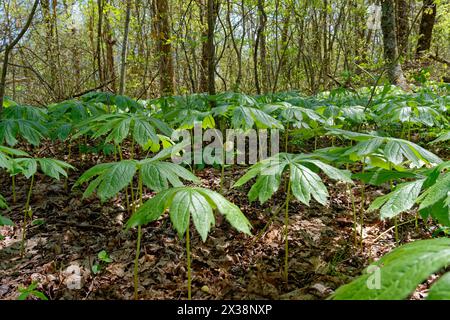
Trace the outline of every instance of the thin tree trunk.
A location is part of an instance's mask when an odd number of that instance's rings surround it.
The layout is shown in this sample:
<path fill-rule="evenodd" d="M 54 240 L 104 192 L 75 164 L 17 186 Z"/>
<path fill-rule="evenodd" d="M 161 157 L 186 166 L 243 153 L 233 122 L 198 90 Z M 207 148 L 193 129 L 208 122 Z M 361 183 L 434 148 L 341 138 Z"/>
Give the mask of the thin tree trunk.
<path fill-rule="evenodd" d="M 105 32 L 106 54 L 106 60 L 105 79 L 106 81 L 113 80 L 111 83 L 111 88 L 114 93 L 116 92 L 116 74 L 114 58 L 114 45 L 116 44 L 116 40 L 112 36 L 112 32 L 110 23 L 108 15 L 105 18 Z"/>
<path fill-rule="evenodd" d="M 216 91 L 215 86 L 215 54 L 214 33 L 215 27 L 218 10 L 218 3 L 215 3 L 215 0 L 208 0 L 207 2 L 208 6 L 207 10 L 208 34 L 207 41 L 208 63 L 208 93 L 211 95 L 215 95 Z"/>
<path fill-rule="evenodd" d="M 127 0 L 126 13 L 125 21 L 124 34 L 123 42 L 122 47 L 121 61 L 120 78 L 119 95 L 123 95 L 125 91 L 126 74 L 127 52 L 128 42 L 129 28 L 131 12 L 131 0 Z"/>
<path fill-rule="evenodd" d="M 396 22 L 397 28 L 396 27 L 399 53 L 405 55 L 408 49 L 408 31 L 409 29 L 408 4 L 406 0 L 396 0 L 396 18 L 397 18 Z"/>
<path fill-rule="evenodd" d="M 159 62 L 160 92 L 161 96 L 173 95 L 174 91 L 174 72 L 172 56 L 172 46 L 170 42 L 169 7 L 168 0 L 153 0 L 154 16 L 154 33 L 156 37 Z"/>
<path fill-rule="evenodd" d="M 97 60 L 97 65 L 100 83 L 104 83 L 104 75 L 102 67 L 102 36 L 103 30 L 102 32 L 103 18 L 103 1 L 105 0 L 97 0 L 98 10 L 98 15 L 97 36 L 97 52 L 96 56 Z"/>
<path fill-rule="evenodd" d="M 201 36 L 202 44 L 200 68 L 199 90 L 203 93 L 208 92 L 208 66 L 209 62 L 208 43 L 207 41 L 208 37 L 208 31 L 207 22 L 205 23 L 203 17 L 208 14 L 206 9 L 208 3 L 204 0 L 200 2 L 200 23 L 203 30 Z"/>
<path fill-rule="evenodd" d="M 422 12 L 422 15 L 419 32 L 419 38 L 416 51 L 416 56 L 420 56 L 424 53 L 430 50 L 432 37 L 433 28 L 435 23 L 436 13 L 437 13 L 436 4 L 433 0 L 424 0 L 423 2 L 424 8 Z"/>
<path fill-rule="evenodd" d="M 382 11 L 381 24 L 383 36 L 384 56 L 385 61 L 387 69 L 388 76 L 391 83 L 399 86 L 406 90 L 408 87 L 405 79 L 403 73 L 398 57 L 398 48 L 396 36 L 395 14 L 394 9 L 394 0 L 382 0 Z"/>
<path fill-rule="evenodd" d="M 6 87 L 6 80 L 9 58 L 9 56 L 14 47 L 21 39 L 26 33 L 30 26 L 40 0 L 35 0 L 31 11 L 24 26 L 20 32 L 12 42 L 7 45 L 4 51 L 4 57 L 1 76 L 0 83 L 0 118 L 2 117 L 3 109 L 3 103 Z"/>
<path fill-rule="evenodd" d="M 267 21 L 267 16 L 264 9 L 264 0 L 258 0 L 257 7 L 258 7 L 259 25 L 257 30 L 255 46 L 254 55 L 254 70 L 255 86 L 258 94 L 262 93 L 261 92 L 261 85 L 263 93 L 268 93 L 269 84 L 269 80 L 267 67 L 266 56 L 266 44 L 265 29 Z M 259 53 L 260 59 L 259 64 L 261 67 L 262 82 L 260 87 L 258 73 L 258 50 L 261 52 Z"/>

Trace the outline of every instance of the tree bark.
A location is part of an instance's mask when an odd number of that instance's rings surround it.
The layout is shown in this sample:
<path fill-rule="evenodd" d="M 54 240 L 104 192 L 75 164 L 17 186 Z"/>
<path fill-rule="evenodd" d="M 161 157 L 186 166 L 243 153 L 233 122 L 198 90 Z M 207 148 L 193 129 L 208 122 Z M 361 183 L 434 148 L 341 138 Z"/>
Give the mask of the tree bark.
<path fill-rule="evenodd" d="M 215 0 L 208 0 L 207 3 L 208 6 L 207 11 L 208 32 L 207 41 L 207 49 L 208 55 L 207 53 L 208 63 L 208 93 L 211 95 L 215 95 L 216 91 L 215 86 L 215 63 L 216 65 L 215 56 L 214 33 L 218 9 L 218 3 L 215 2 Z"/>
<path fill-rule="evenodd" d="M 422 15 L 419 32 L 419 38 L 416 50 L 416 56 L 419 57 L 424 53 L 430 50 L 432 37 L 432 33 L 435 22 L 436 14 L 437 13 L 436 4 L 433 0 L 424 0 L 423 2 L 424 8 L 422 12 Z"/>
<path fill-rule="evenodd" d="M 24 26 L 20 32 L 13 41 L 9 43 L 6 47 L 4 51 L 4 56 L 1 76 L 0 83 L 0 118 L 2 117 L 3 109 L 3 103 L 6 87 L 6 79 L 9 60 L 9 55 L 15 46 L 21 39 L 26 33 L 30 26 L 40 0 L 35 0 L 31 11 Z"/>
<path fill-rule="evenodd" d="M 406 90 L 408 88 L 399 60 L 398 48 L 396 34 L 395 16 L 394 5 L 394 0 L 382 0 L 382 11 L 381 24 L 383 36 L 384 57 L 386 65 L 389 80 L 392 84 L 397 85 L 401 87 Z"/>
<path fill-rule="evenodd" d="M 103 58 L 102 50 L 102 45 L 103 39 L 102 35 L 103 31 L 102 32 L 103 20 L 103 14 L 104 0 L 97 0 L 98 14 L 97 35 L 97 51 L 96 55 L 98 72 L 99 76 L 99 82 L 102 83 L 104 82 L 104 72 L 102 66 L 102 56 Z"/>
<path fill-rule="evenodd" d="M 112 31 L 109 16 L 105 16 L 105 26 L 104 39 L 106 46 L 106 60 L 105 79 L 106 81 L 111 80 L 115 80 L 111 82 L 111 88 L 114 93 L 116 93 L 116 73 L 114 57 L 114 46 L 116 42 L 112 35 Z"/>
<path fill-rule="evenodd" d="M 174 72 L 172 54 L 172 46 L 170 42 L 169 8 L 168 0 L 153 0 L 154 20 L 154 35 L 156 39 L 159 62 L 160 90 L 161 96 L 173 95 L 174 91 Z"/>
<path fill-rule="evenodd" d="M 396 30 L 398 45 L 398 49 L 400 54 L 404 56 L 408 50 L 408 35 L 409 25 L 408 8 L 408 4 L 406 0 L 396 0 L 396 26 L 397 26 Z"/>
<path fill-rule="evenodd" d="M 127 52 L 128 42 L 129 28 L 131 12 L 131 0 L 127 0 L 126 11 L 125 23 L 124 30 L 124 35 L 122 47 L 121 60 L 120 78 L 119 93 L 121 95 L 123 95 L 125 91 L 126 74 Z"/>
<path fill-rule="evenodd" d="M 258 7 L 259 25 L 256 33 L 256 37 L 254 53 L 254 77 L 257 94 L 261 94 L 261 86 L 264 93 L 268 93 L 269 83 L 268 72 L 267 68 L 266 55 L 266 46 L 265 29 L 267 21 L 267 16 L 264 9 L 264 0 L 258 0 L 257 7 Z M 259 64 L 261 67 L 261 72 L 262 80 L 260 85 L 258 73 L 258 49 L 259 51 L 259 57 L 260 59 Z"/>

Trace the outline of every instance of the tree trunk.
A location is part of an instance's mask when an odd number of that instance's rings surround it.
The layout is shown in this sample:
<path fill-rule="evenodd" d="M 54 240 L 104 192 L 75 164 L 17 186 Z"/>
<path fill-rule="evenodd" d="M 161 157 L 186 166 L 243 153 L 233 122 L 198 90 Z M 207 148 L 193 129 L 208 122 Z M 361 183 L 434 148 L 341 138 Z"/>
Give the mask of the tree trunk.
<path fill-rule="evenodd" d="M 408 50 L 408 31 L 409 29 L 408 4 L 406 0 L 396 0 L 396 26 L 397 26 L 396 30 L 398 46 L 399 54 L 405 56 Z"/>
<path fill-rule="evenodd" d="M 432 37 L 432 33 L 435 21 L 437 9 L 436 8 L 436 3 L 432 0 L 424 0 L 423 3 L 424 7 L 422 13 L 422 15 L 419 32 L 419 38 L 416 51 L 416 56 L 420 56 L 424 53 L 430 50 Z"/>
<path fill-rule="evenodd" d="M 215 27 L 218 10 L 218 3 L 215 2 L 215 0 L 208 0 L 207 3 L 208 6 L 207 11 L 208 32 L 207 41 L 208 74 L 208 93 L 211 95 L 215 95 L 216 91 L 215 86 L 215 54 L 214 33 Z"/>
<path fill-rule="evenodd" d="M 264 9 L 264 0 L 258 0 L 257 7 L 258 7 L 259 25 L 256 33 L 256 37 L 254 53 L 254 71 L 255 85 L 257 94 L 261 94 L 261 85 L 263 93 L 268 93 L 269 82 L 266 58 L 266 46 L 265 29 L 267 21 L 267 16 Z M 260 59 L 259 64 L 261 67 L 262 82 L 260 87 L 258 72 L 258 50 L 261 52 L 259 53 Z"/>
<path fill-rule="evenodd" d="M 46 33 L 45 37 L 46 51 L 46 58 L 49 68 L 49 83 L 56 93 L 56 99 L 58 99 L 62 96 L 60 88 L 58 84 L 58 78 L 57 57 L 57 53 L 55 43 L 55 22 L 51 13 L 50 8 L 50 0 L 41 0 L 41 5 L 42 13 L 44 21 Z"/>
<path fill-rule="evenodd" d="M 154 20 L 154 35 L 156 38 L 159 62 L 160 92 L 161 96 L 173 95 L 174 91 L 174 72 L 172 56 L 172 47 L 170 41 L 169 9 L 168 0 L 153 0 Z"/>
<path fill-rule="evenodd" d="M 5 48 L 4 53 L 4 57 L 1 76 L 0 81 L 0 118 L 2 117 L 3 109 L 3 103 L 6 87 L 6 79 L 9 59 L 9 55 L 15 46 L 21 39 L 26 33 L 30 26 L 40 0 L 35 0 L 31 11 L 24 26 L 20 32 L 13 41 L 8 44 Z"/>
<path fill-rule="evenodd" d="M 98 12 L 97 36 L 97 51 L 96 55 L 98 72 L 99 76 L 99 81 L 100 83 L 104 83 L 105 79 L 104 78 L 104 72 L 102 66 L 102 56 L 103 58 L 102 49 L 102 45 L 103 39 L 102 35 L 103 31 L 102 32 L 103 18 L 103 9 L 104 5 L 103 0 L 97 0 Z"/>
<path fill-rule="evenodd" d="M 114 56 L 114 46 L 116 42 L 112 35 L 111 26 L 108 15 L 105 18 L 105 32 L 106 54 L 106 62 L 105 77 L 105 81 L 109 81 L 112 80 L 111 84 L 111 88 L 114 93 L 116 93 L 116 80 L 115 82 L 116 74 Z"/>
<path fill-rule="evenodd" d="M 127 52 L 128 42 L 129 28 L 131 12 L 131 0 L 127 0 L 126 13 L 125 21 L 124 34 L 123 42 L 122 46 L 121 61 L 120 78 L 119 95 L 123 95 L 125 91 L 126 74 Z"/>
<path fill-rule="evenodd" d="M 382 0 L 382 11 L 381 24 L 383 36 L 384 55 L 388 76 L 391 83 L 399 86 L 406 90 L 408 86 L 404 77 L 403 72 L 401 66 L 399 62 L 398 48 L 396 36 L 395 14 L 394 9 L 394 0 Z"/>
<path fill-rule="evenodd" d="M 199 2 L 200 10 L 200 23 L 202 30 L 201 38 L 202 46 L 201 54 L 200 69 L 199 90 L 203 93 L 208 92 L 208 67 L 209 61 L 208 44 L 207 40 L 208 36 L 208 31 L 207 22 L 204 21 L 204 16 L 207 16 L 207 10 L 205 10 L 207 6 L 207 1 L 203 0 Z"/>

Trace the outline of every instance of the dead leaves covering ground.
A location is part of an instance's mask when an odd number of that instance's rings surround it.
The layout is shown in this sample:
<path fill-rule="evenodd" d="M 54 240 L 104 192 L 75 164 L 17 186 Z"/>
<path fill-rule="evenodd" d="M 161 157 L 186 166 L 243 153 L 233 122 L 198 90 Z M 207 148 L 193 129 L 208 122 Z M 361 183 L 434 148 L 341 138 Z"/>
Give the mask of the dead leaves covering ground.
<path fill-rule="evenodd" d="M 314 203 L 307 207 L 294 200 L 291 205 L 289 239 L 290 254 L 289 283 L 285 284 L 281 277 L 284 253 L 282 220 L 276 218 L 259 240 L 238 234 L 224 221 L 218 219 L 216 227 L 204 244 L 194 231 L 192 242 L 193 299 L 324 299 L 335 289 L 360 273 L 367 263 L 394 248 L 393 232 L 389 232 L 374 243 L 374 239 L 391 225 L 379 222 L 376 216 L 366 216 L 364 230 L 364 251 L 354 244 L 352 207 L 346 185 L 328 182 L 331 201 L 326 208 Z M 81 190 L 69 190 L 78 174 L 90 166 L 85 164 L 86 168 L 81 168 L 70 176 L 67 188 L 64 180 L 58 183 L 39 177 L 32 198 L 33 219 L 44 219 L 44 224 L 28 227 L 26 256 L 20 259 L 19 250 L 21 235 L 20 227 L 27 180 L 18 179 L 18 200 L 9 215 L 16 223 L 16 227 L 0 227 L 0 233 L 5 239 L 0 242 L 0 299 L 17 299 L 19 287 L 27 286 L 33 281 L 39 282 L 38 289 L 51 299 L 132 299 L 133 289 L 132 274 L 136 235 L 135 231 L 124 232 L 123 225 L 128 216 L 124 207 L 123 195 L 102 205 L 96 198 L 81 200 Z M 186 260 L 183 242 L 171 228 L 169 220 L 166 216 L 144 228 L 140 266 L 140 299 L 186 299 Z M 254 225 L 253 234 L 258 234 L 269 220 L 271 215 L 285 200 L 281 191 L 263 207 L 258 203 L 249 204 L 246 195 L 247 189 L 236 190 L 227 188 L 226 197 L 239 206 Z M 203 186 L 218 190 L 220 171 L 213 169 L 206 169 L 195 173 L 203 180 Z M 97 253 L 105 249 L 112 259 L 97 275 L 92 272 L 92 265 L 98 262 Z M 410 225 L 400 229 L 404 240 L 427 237 L 423 230 L 416 232 Z M 242 175 L 245 168 L 236 168 L 226 173 L 226 188 Z M 5 175 L 0 177 L 0 194 L 11 195 L 10 179 Z M 376 196 L 377 191 L 368 188 L 367 204 Z M 358 187 L 353 190 L 358 201 Z"/>

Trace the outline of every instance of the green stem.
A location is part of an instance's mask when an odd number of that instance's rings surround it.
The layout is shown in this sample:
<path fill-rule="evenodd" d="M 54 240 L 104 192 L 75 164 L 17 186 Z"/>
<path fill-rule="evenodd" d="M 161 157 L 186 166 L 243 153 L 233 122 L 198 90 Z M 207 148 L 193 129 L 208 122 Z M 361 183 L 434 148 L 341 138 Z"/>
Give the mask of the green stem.
<path fill-rule="evenodd" d="M 138 298 L 138 292 L 139 278 L 138 274 L 140 250 L 141 244 L 142 231 L 141 226 L 138 226 L 138 235 L 136 247 L 136 253 L 134 265 L 134 299 L 137 300 Z M 139 176 L 138 182 L 139 196 L 139 200 L 141 206 L 143 202 L 143 189 L 142 178 L 140 174 Z"/>
<path fill-rule="evenodd" d="M 363 233 L 364 217 L 364 213 L 365 207 L 364 209 L 365 199 L 365 184 L 362 180 L 361 191 L 361 197 L 360 216 L 360 235 L 361 237 L 360 242 L 361 250 L 363 250 Z M 366 159 L 364 156 L 362 166 L 362 173 L 366 172 L 365 171 L 365 163 Z"/>
<path fill-rule="evenodd" d="M 15 175 L 13 175 L 12 178 L 12 192 L 13 200 L 13 204 L 16 204 L 16 186 Z"/>
<path fill-rule="evenodd" d="M 285 140 L 285 152 L 288 153 L 288 149 L 289 133 L 289 123 L 286 124 Z"/>
<path fill-rule="evenodd" d="M 398 217 L 396 216 L 395 215 L 394 220 L 395 239 L 397 246 L 399 243 L 398 224 Z M 390 186 L 390 190 L 391 192 L 395 190 L 394 189 L 393 180 L 391 179 L 389 180 Z M 390 162 L 389 165 L 389 170 L 392 170 L 392 166 Z"/>
<path fill-rule="evenodd" d="M 32 175 L 29 190 L 27 196 L 27 198 L 24 211 L 24 218 L 23 222 L 22 233 L 21 248 L 20 253 L 21 257 L 23 257 L 25 250 L 26 230 L 27 218 L 30 214 L 30 203 L 32 192 L 34 181 L 34 175 Z"/>
<path fill-rule="evenodd" d="M 411 125 L 408 121 L 408 140 L 411 141 Z"/>
<path fill-rule="evenodd" d="M 394 227 L 395 233 L 395 240 L 397 245 L 399 244 L 399 240 L 398 225 L 398 218 L 396 215 L 394 218 L 395 229 Z"/>
<path fill-rule="evenodd" d="M 126 205 L 127 211 L 131 216 L 131 210 L 128 195 L 128 188 L 129 187 L 125 188 L 126 201 Z M 122 149 L 120 144 L 118 145 L 119 155 L 120 161 L 123 161 L 123 154 Z"/>
<path fill-rule="evenodd" d="M 252 241 L 252 245 L 253 244 L 259 241 L 259 240 L 263 235 L 267 229 L 273 221 L 277 215 L 283 208 L 283 206 L 280 206 L 277 210 L 273 211 L 273 212 L 269 220 L 265 225 L 263 228 Z"/>
<path fill-rule="evenodd" d="M 140 205 L 144 204 L 143 203 L 143 185 L 142 176 L 139 172 L 138 179 L 138 188 L 137 197 Z"/>
<path fill-rule="evenodd" d="M 188 296 L 188 300 L 191 300 L 192 296 L 191 287 L 191 280 L 192 282 L 191 273 L 191 261 L 190 242 L 189 222 L 188 220 L 188 226 L 186 230 L 186 243 L 187 263 L 187 274 L 188 280 L 187 278 L 188 284 L 187 282 Z"/>
<path fill-rule="evenodd" d="M 67 162 L 69 162 L 71 158 L 71 143 L 69 142 L 71 142 L 69 139 L 68 152 Z"/>
<path fill-rule="evenodd" d="M 419 232 L 418 219 L 418 212 L 416 212 L 415 217 L 415 226 L 416 232 Z"/>
<path fill-rule="evenodd" d="M 223 189 L 224 177 L 225 159 L 225 151 L 226 151 L 222 143 L 222 150 L 223 148 L 222 155 L 221 172 L 220 185 L 220 189 L 219 193 L 222 193 Z"/>
<path fill-rule="evenodd" d="M 285 207 L 285 216 L 284 227 L 285 247 L 285 251 L 284 278 L 286 283 L 288 283 L 288 261 L 289 251 L 288 242 L 288 235 L 289 215 L 289 206 L 291 187 L 291 182 L 289 178 L 289 180 L 287 190 L 286 200 Z"/>
<path fill-rule="evenodd" d="M 140 251 L 141 241 L 142 231 L 141 226 L 138 226 L 138 233 L 136 249 L 136 253 L 134 267 L 134 299 L 137 300 L 138 298 L 138 288 L 139 280 L 138 271 L 139 261 Z"/>
<path fill-rule="evenodd" d="M 352 205 L 353 215 L 353 224 L 354 242 L 356 246 L 357 244 L 357 215 L 355 203 L 355 198 L 353 192 L 353 191 L 347 184 L 347 187 L 349 191 Z"/>
<path fill-rule="evenodd" d="M 71 140 L 69 140 L 68 145 L 69 143 L 68 147 L 68 151 L 67 162 L 69 162 L 71 158 L 71 152 L 72 154 L 71 148 L 72 150 L 71 145 Z M 65 180 L 64 184 L 64 188 L 67 192 L 68 190 L 68 180 L 69 180 L 68 176 Z"/>

